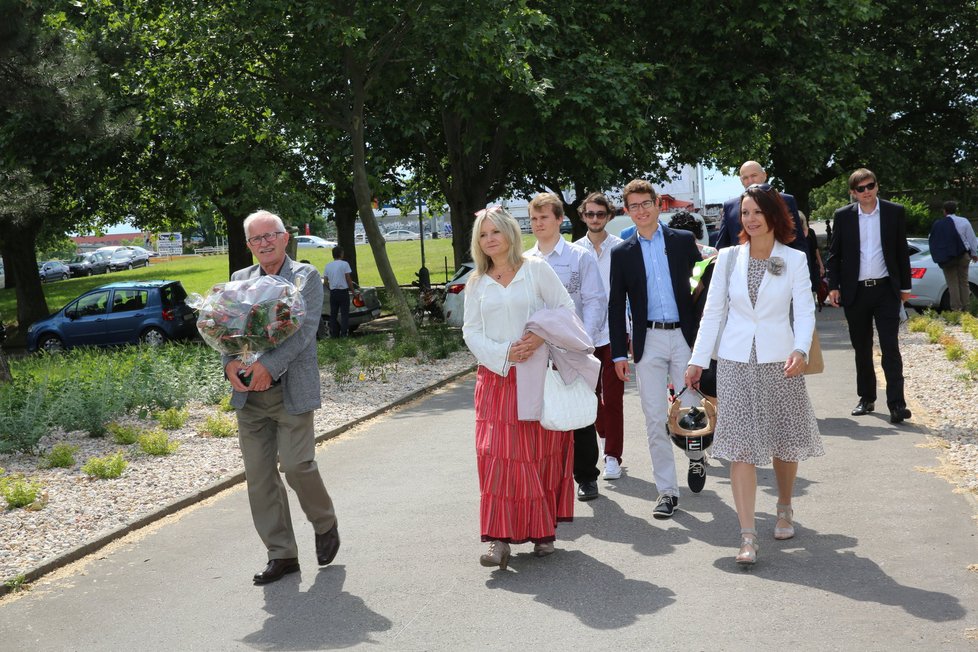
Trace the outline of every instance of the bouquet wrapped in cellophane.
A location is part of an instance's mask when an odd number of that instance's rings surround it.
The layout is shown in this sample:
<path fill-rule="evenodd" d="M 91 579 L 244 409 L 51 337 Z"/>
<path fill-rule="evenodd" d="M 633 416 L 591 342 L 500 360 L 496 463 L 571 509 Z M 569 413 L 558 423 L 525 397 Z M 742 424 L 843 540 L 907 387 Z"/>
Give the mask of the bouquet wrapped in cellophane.
<path fill-rule="evenodd" d="M 238 357 L 246 368 L 254 363 L 262 353 L 279 345 L 299 330 L 306 308 L 299 287 L 279 276 L 268 275 L 214 285 L 204 297 L 193 293 L 186 302 L 198 310 L 197 328 L 206 343 L 221 353 Z"/>

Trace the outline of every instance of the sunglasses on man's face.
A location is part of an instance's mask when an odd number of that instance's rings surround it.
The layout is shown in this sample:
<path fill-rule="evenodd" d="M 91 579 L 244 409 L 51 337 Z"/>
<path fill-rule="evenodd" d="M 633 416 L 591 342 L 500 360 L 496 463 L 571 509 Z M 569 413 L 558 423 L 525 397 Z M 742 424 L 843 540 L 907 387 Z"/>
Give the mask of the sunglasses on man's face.
<path fill-rule="evenodd" d="M 589 218 L 604 218 L 609 214 L 605 211 L 587 211 L 583 213 L 584 217 Z"/>
<path fill-rule="evenodd" d="M 875 181 L 874 182 L 870 182 L 862 185 L 858 185 L 853 187 L 853 191 L 857 193 L 861 193 L 868 190 L 873 190 L 877 185 Z"/>

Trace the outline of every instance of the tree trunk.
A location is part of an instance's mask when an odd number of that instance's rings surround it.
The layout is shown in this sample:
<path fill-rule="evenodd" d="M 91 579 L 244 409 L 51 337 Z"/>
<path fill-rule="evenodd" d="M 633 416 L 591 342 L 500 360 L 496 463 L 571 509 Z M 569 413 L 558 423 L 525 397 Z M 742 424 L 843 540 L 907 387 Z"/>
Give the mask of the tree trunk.
<path fill-rule="evenodd" d="M 345 257 L 351 268 L 354 281 L 359 282 L 358 277 L 355 229 L 358 214 L 357 207 L 357 200 L 353 190 L 351 180 L 345 175 L 337 175 L 333 182 L 335 199 L 333 206 L 334 219 L 337 230 L 337 243 L 344 249 Z"/>
<path fill-rule="evenodd" d="M 228 246 L 229 279 L 231 274 L 240 269 L 251 266 L 254 262 L 251 252 L 247 247 L 243 226 L 244 219 L 246 215 L 238 206 L 222 197 L 216 197 L 211 199 L 225 220 Z"/>
<path fill-rule="evenodd" d="M 5 354 L 0 347 L 0 385 L 11 382 L 12 378 L 8 361 Z"/>
<path fill-rule="evenodd" d="M 25 335 L 30 324 L 49 315 L 49 311 L 42 287 L 37 267 L 36 248 L 36 232 L 34 224 L 29 222 L 10 225 L 8 232 L 5 236 L 3 256 L 6 264 L 5 272 L 8 277 L 12 275 L 16 282 L 15 293 L 17 304 L 17 318 L 20 334 Z"/>
<path fill-rule="evenodd" d="M 366 96 L 363 76 L 353 52 L 348 49 L 345 55 L 346 68 L 349 75 L 352 109 L 349 122 L 353 160 L 353 187 L 360 218 L 365 230 L 380 275 L 400 325 L 413 339 L 418 337 L 417 326 L 405 296 L 398 283 L 387 255 L 385 242 L 373 213 L 372 198 L 367 172 L 364 115 L 364 107 Z"/>

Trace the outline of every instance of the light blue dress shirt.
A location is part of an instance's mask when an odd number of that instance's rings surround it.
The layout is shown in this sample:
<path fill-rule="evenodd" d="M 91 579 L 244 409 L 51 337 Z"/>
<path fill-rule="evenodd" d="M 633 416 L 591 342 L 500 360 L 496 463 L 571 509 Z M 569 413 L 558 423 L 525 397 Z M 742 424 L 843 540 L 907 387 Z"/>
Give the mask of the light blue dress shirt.
<path fill-rule="evenodd" d="M 666 255 L 663 231 L 661 225 L 656 230 L 651 239 L 646 239 L 639 234 L 638 238 L 642 251 L 646 269 L 648 302 L 648 309 L 647 320 L 652 321 L 672 323 L 679 322 L 680 318 L 672 283 Z"/>

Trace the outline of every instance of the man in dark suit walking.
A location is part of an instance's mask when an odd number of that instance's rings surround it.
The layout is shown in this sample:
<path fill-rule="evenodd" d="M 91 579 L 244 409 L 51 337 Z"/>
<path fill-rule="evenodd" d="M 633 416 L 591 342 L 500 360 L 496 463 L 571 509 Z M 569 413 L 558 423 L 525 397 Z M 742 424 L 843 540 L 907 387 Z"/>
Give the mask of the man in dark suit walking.
<path fill-rule="evenodd" d="M 905 228 L 905 210 L 902 205 L 878 199 L 879 186 L 874 173 L 862 167 L 849 176 L 849 190 L 855 202 L 836 211 L 828 267 L 829 300 L 832 305 L 844 307 L 856 363 L 858 403 L 851 415 L 858 416 L 874 411 L 877 394 L 876 376 L 873 358 L 873 326 L 875 322 L 882 358 L 881 364 L 886 382 L 887 403 L 892 423 L 899 423 L 912 416 L 905 402 L 903 368 L 898 336 L 901 303 L 908 299 L 911 288 L 910 267 Z"/>
<path fill-rule="evenodd" d="M 659 519 L 671 518 L 678 503 L 679 493 L 672 445 L 665 429 L 667 414 L 667 377 L 677 386 L 682 384 L 697 330 L 689 281 L 694 265 L 702 259 L 691 232 L 671 229 L 659 223 L 658 198 L 650 182 L 637 179 L 626 184 L 623 193 L 625 208 L 638 230 L 611 251 L 609 311 L 608 315 L 612 358 L 617 376 L 623 381 L 629 380 L 628 349 L 626 326 L 626 299 L 630 304 L 633 327 L 633 352 L 642 406 L 646 419 L 647 436 L 655 481 L 659 495 L 652 517 Z"/>
<path fill-rule="evenodd" d="M 314 527 L 317 560 L 320 565 L 332 563 L 340 545 L 334 506 L 322 480 L 315 459 L 314 410 L 322 406 L 316 340 L 324 293 L 320 274 L 312 265 L 295 262 L 285 254 L 289 236 L 281 219 L 268 211 L 257 211 L 243 220 L 247 245 L 259 263 L 233 273 L 232 280 L 244 280 L 275 274 L 298 285 L 307 309 L 299 331 L 246 367 L 237 358 L 225 355 L 222 359 L 226 375 L 233 388 L 231 403 L 236 410 L 240 446 L 245 469 L 249 501 L 255 527 L 267 549 L 268 561 L 266 568 L 253 576 L 255 585 L 268 584 L 300 569 L 286 490 L 279 469 L 295 492 L 303 512 Z"/>
<path fill-rule="evenodd" d="M 719 249 L 740 244 L 739 239 L 741 228 L 741 195 L 723 202 L 723 215 L 717 237 L 716 248 Z M 796 238 L 788 245 L 803 252 L 808 256 L 809 252 L 808 241 L 795 199 L 792 195 L 781 192 L 780 195 L 787 205 L 795 226 Z M 768 176 L 764 168 L 757 161 L 746 161 L 740 168 L 740 179 L 745 189 L 754 184 L 770 187 L 767 183 Z M 813 289 L 817 289 L 821 280 L 818 276 L 817 271 L 813 270 L 811 274 Z"/>

